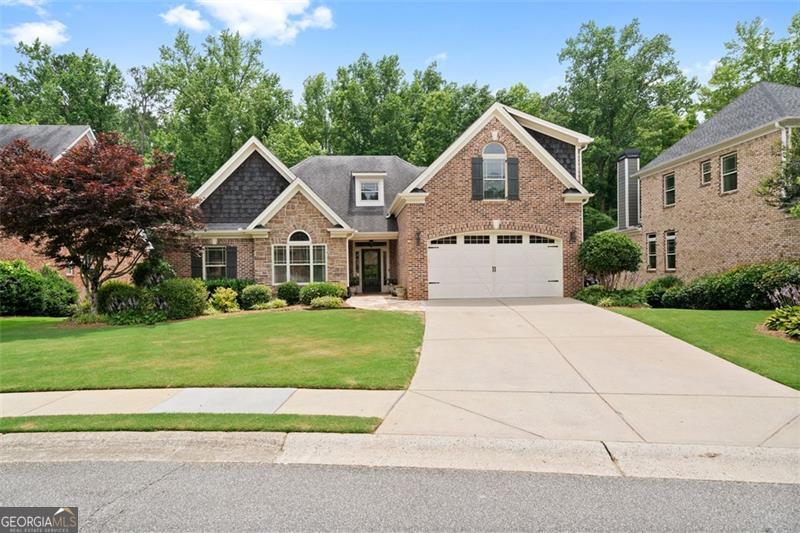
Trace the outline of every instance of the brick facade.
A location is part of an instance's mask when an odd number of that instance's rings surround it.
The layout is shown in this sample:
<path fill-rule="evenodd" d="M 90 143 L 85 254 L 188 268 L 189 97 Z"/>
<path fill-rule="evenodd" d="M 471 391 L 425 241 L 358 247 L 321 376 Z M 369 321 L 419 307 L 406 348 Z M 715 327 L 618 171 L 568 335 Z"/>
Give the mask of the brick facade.
<path fill-rule="evenodd" d="M 0 260 L 14 260 L 21 259 L 31 268 L 38 271 L 46 265 L 58 271 L 63 277 L 77 288 L 79 293 L 83 295 L 85 291 L 77 268 L 70 270 L 56 267 L 51 259 L 41 254 L 37 253 L 32 245 L 25 244 L 13 237 L 4 237 L 0 236 Z"/>
<path fill-rule="evenodd" d="M 800 259 L 800 222 L 766 203 L 755 191 L 761 180 L 777 170 L 780 160 L 780 133 L 774 132 L 739 144 L 644 177 L 640 180 L 641 186 L 642 212 L 640 241 L 644 254 L 640 277 L 643 282 L 670 273 L 688 280 L 705 274 L 722 271 L 740 264 L 781 259 Z M 720 157 L 736 151 L 738 162 L 738 191 L 722 194 L 720 184 Z M 676 232 L 676 271 L 670 272 L 665 271 L 665 234 L 668 230 Z M 663 206 L 663 176 L 671 172 L 675 173 L 676 200 L 672 207 Z M 654 271 L 647 271 L 646 236 L 655 232 L 657 247 L 656 253 L 657 267 Z M 711 184 L 701 185 L 700 163 L 711 160 Z"/>
<path fill-rule="evenodd" d="M 216 238 L 207 238 L 199 239 L 198 244 L 202 246 L 237 246 L 237 277 L 253 279 L 260 283 L 272 285 L 272 244 L 286 244 L 291 233 L 301 229 L 310 235 L 313 245 L 322 244 L 327 245 L 327 281 L 347 284 L 347 255 L 346 248 L 347 242 L 345 238 L 332 238 L 328 229 L 334 227 L 321 212 L 299 192 L 265 225 L 269 231 L 268 237 Z M 191 255 L 189 250 L 175 250 L 168 251 L 166 258 L 173 266 L 180 277 L 191 277 Z"/>
<path fill-rule="evenodd" d="M 428 194 L 424 204 L 408 204 L 398 216 L 399 237 L 397 247 L 398 283 L 406 287 L 409 299 L 426 299 L 428 294 L 427 265 L 427 240 L 455 233 L 496 229 L 536 233 L 558 238 L 563 241 L 564 261 L 564 293 L 571 296 L 582 287 L 582 275 L 577 258 L 582 230 L 582 207 L 580 203 L 565 203 L 562 195 L 565 185 L 545 167 L 540 160 L 497 120 L 493 119 L 423 187 Z M 509 158 L 519 158 L 519 178 L 520 200 L 471 200 L 471 158 L 480 156 L 485 145 L 490 142 L 499 142 L 505 146 Z M 492 137 L 493 131 L 498 135 L 496 140 Z M 499 227 L 495 228 L 494 221 L 498 221 Z"/>

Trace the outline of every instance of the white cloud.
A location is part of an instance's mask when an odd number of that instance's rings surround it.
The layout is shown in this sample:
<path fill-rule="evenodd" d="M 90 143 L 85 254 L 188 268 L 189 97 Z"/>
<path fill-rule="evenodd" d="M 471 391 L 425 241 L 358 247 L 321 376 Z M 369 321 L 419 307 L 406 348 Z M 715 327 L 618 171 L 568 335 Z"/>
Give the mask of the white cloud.
<path fill-rule="evenodd" d="M 704 63 L 702 62 L 697 62 L 690 66 L 682 68 L 682 70 L 685 75 L 691 77 L 696 76 L 700 83 L 706 83 L 710 78 L 716 68 L 719 64 L 719 60 L 715 59 L 711 59 Z"/>
<path fill-rule="evenodd" d="M 2 43 L 15 45 L 21 42 L 31 45 L 37 38 L 43 43 L 52 46 L 57 46 L 65 43 L 70 39 L 66 32 L 67 28 L 63 23 L 55 20 L 50 21 L 34 22 L 29 22 L 10 27 L 2 30 Z"/>
<path fill-rule="evenodd" d="M 46 2 L 46 0 L 0 0 L 0 6 L 23 6 L 31 8 L 40 16 L 46 16 L 46 11 L 43 6 Z"/>
<path fill-rule="evenodd" d="M 198 0 L 199 4 L 204 6 L 213 17 L 219 20 L 230 30 L 239 32 L 243 37 L 255 37 L 267 39 L 280 44 L 292 42 L 301 31 L 312 28 L 328 29 L 333 27 L 333 16 L 329 7 L 319 6 L 310 11 L 310 0 Z"/>
<path fill-rule="evenodd" d="M 448 55 L 447 52 L 441 52 L 429 57 L 425 60 L 425 64 L 428 65 L 434 62 L 435 62 L 439 63 L 448 59 Z"/>
<path fill-rule="evenodd" d="M 210 26 L 209 22 L 203 19 L 199 11 L 187 8 L 185 4 L 181 4 L 159 15 L 168 24 L 181 26 L 196 31 L 200 31 L 207 30 Z"/>

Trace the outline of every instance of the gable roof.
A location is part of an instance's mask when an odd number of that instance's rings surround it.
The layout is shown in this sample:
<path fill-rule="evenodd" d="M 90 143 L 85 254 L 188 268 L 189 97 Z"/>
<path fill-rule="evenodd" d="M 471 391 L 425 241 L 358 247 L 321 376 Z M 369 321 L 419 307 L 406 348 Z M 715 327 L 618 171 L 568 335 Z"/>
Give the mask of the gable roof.
<path fill-rule="evenodd" d="M 480 131 L 492 118 L 496 118 L 513 134 L 565 185 L 566 189 L 574 189 L 578 191 L 572 195 L 583 195 L 587 197 L 591 195 L 577 179 L 573 176 L 527 132 L 517 117 L 525 114 L 517 110 L 512 114 L 507 106 L 496 102 L 468 128 L 428 167 L 410 184 L 405 188 L 404 193 L 411 193 L 416 189 L 423 189 L 426 183 Z M 562 128 L 566 132 L 571 132 L 577 140 L 578 133 Z"/>
<path fill-rule="evenodd" d="M 727 141 L 752 132 L 756 133 L 761 127 L 768 127 L 783 119 L 800 117 L 800 88 L 768 82 L 760 82 L 749 89 L 677 142 L 640 169 L 637 175 L 643 175 L 688 156 L 716 146 Z"/>
<path fill-rule="evenodd" d="M 206 199 L 254 152 L 259 153 L 269 163 L 290 183 L 296 179 L 293 173 L 253 135 L 223 165 L 191 195 L 194 198 L 199 198 L 201 203 Z"/>
<path fill-rule="evenodd" d="M 396 221 L 393 217 L 387 218 L 388 207 L 396 195 L 401 192 L 423 171 L 424 167 L 415 166 L 396 156 L 368 155 L 370 156 L 312 156 L 292 167 L 291 171 L 310 186 L 322 199 L 352 227 L 362 232 L 384 232 L 397 230 Z M 384 173 L 384 206 L 355 206 L 355 184 L 354 173 Z"/>
<path fill-rule="evenodd" d="M 45 151 L 55 160 L 59 159 L 65 152 L 74 146 L 85 136 L 89 137 L 90 142 L 96 142 L 95 136 L 90 126 L 86 125 L 23 125 L 9 124 L 0 126 L 0 148 L 18 139 L 26 140 L 32 148 Z"/>
<path fill-rule="evenodd" d="M 349 225 L 333 210 L 305 183 L 300 179 L 294 179 L 292 183 L 251 222 L 247 229 L 252 230 L 262 226 L 278 213 L 296 194 L 301 194 L 307 198 L 331 223 L 345 229 L 351 229 Z"/>

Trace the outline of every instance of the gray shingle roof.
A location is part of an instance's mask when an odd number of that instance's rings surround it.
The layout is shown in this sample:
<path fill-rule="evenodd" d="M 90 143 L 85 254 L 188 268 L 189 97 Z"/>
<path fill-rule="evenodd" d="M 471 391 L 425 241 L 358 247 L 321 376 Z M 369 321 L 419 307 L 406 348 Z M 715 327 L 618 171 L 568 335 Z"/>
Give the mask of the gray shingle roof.
<path fill-rule="evenodd" d="M 649 170 L 681 157 L 714 145 L 777 120 L 789 117 L 800 117 L 800 88 L 792 86 L 766 82 L 761 82 L 752 87 L 676 143 L 664 151 L 640 170 L 639 175 L 645 174 Z"/>
<path fill-rule="evenodd" d="M 60 155 L 84 134 L 89 127 L 88 125 L 0 125 L 0 148 L 18 139 L 25 139 L 32 148 L 42 150 L 48 153 L 54 158 Z"/>
<path fill-rule="evenodd" d="M 401 192 L 423 171 L 425 167 L 417 167 L 396 156 L 314 156 L 304 160 L 291 168 L 292 172 L 301 179 L 325 201 L 327 205 L 352 227 L 359 231 L 368 232 L 396 231 L 397 227 L 395 217 L 385 218 L 389 207 L 397 194 Z M 385 172 L 384 183 L 384 207 L 355 207 L 355 180 L 352 174 L 358 172 Z"/>

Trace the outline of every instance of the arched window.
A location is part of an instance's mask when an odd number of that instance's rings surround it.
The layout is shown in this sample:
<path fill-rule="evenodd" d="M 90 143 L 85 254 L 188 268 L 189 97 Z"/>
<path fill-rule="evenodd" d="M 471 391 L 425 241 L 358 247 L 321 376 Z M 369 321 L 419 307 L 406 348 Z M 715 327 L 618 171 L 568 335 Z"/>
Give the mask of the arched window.
<path fill-rule="evenodd" d="M 287 240 L 287 244 L 276 244 L 272 246 L 273 266 L 273 284 L 277 285 L 286 281 L 291 280 L 301 284 L 326 281 L 327 267 L 326 269 L 327 249 L 325 244 L 313 244 L 310 236 L 306 231 L 299 230 L 291 233 Z"/>
<path fill-rule="evenodd" d="M 493 142 L 486 145 L 483 150 L 483 199 L 502 199 L 506 198 L 506 151 L 502 144 Z"/>

